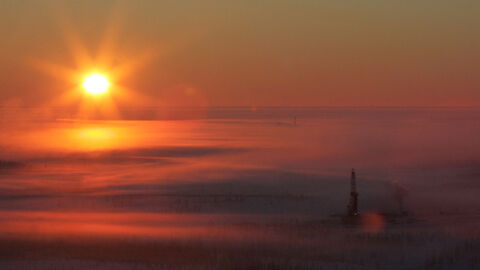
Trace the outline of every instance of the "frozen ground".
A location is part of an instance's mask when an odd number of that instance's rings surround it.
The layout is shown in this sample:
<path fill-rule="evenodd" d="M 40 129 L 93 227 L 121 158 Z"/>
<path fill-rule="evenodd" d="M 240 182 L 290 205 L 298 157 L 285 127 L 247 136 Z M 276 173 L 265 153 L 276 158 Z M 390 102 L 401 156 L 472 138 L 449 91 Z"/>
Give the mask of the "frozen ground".
<path fill-rule="evenodd" d="M 217 108 L 203 111 L 201 117 L 186 117 L 199 114 L 189 111 L 158 120 L 151 119 L 152 111 L 144 121 L 88 121 L 54 120 L 39 116 L 33 120 L 2 118 L 0 130 L 0 160 L 13 161 L 0 163 L 0 269 L 480 269 L 480 201 L 479 197 L 480 111 L 473 109 L 405 109 L 233 108 Z M 344 213 L 348 202 L 349 172 L 352 167 L 357 169 L 361 212 L 365 214 L 358 226 L 344 225 L 336 215 Z M 409 217 L 393 218 L 387 214 L 399 214 L 398 190 L 405 190 L 404 207 L 409 213 Z M 139 119 L 138 115 L 127 112 L 126 118 Z"/>

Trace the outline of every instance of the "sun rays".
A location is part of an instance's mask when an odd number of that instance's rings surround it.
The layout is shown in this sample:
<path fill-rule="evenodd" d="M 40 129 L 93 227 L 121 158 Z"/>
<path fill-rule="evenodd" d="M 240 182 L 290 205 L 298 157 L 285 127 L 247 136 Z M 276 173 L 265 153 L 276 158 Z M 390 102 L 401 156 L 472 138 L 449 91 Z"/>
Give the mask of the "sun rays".
<path fill-rule="evenodd" d="M 121 51 L 118 47 L 124 8 L 118 7 L 112 11 L 107 20 L 105 29 L 101 39 L 96 46 L 89 46 L 98 48 L 94 54 L 88 49 L 73 25 L 65 14 L 65 10 L 58 4 L 53 9 L 57 21 L 57 25 L 61 26 L 63 31 L 63 37 L 74 63 L 70 66 L 45 59 L 31 59 L 30 64 L 53 79 L 68 85 L 67 89 L 61 91 L 48 105 L 53 106 L 77 107 L 75 118 L 87 119 L 96 117 L 114 119 L 119 119 L 120 115 L 117 104 L 140 104 L 147 99 L 123 82 L 154 59 L 153 50 L 144 49 L 134 55 Z"/>

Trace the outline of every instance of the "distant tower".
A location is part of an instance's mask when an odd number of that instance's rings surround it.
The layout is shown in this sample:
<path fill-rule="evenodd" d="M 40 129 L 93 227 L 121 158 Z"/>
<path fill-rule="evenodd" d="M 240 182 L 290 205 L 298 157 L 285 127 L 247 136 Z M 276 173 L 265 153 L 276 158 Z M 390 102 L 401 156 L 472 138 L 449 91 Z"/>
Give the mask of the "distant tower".
<path fill-rule="evenodd" d="M 356 188 L 356 176 L 355 171 L 356 170 L 352 169 L 351 174 L 351 184 L 350 199 L 348 207 L 348 216 L 353 217 L 358 215 L 358 194 Z"/>

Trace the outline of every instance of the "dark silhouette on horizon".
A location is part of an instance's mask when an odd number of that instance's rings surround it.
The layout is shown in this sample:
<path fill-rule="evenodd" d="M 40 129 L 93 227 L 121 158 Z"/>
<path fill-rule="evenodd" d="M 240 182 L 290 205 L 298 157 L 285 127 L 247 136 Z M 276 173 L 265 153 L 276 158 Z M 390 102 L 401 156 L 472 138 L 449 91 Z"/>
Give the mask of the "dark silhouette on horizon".
<path fill-rule="evenodd" d="M 358 193 L 356 189 L 356 174 L 354 169 L 352 169 L 351 174 L 351 183 L 350 200 L 349 202 L 347 215 L 350 217 L 354 217 L 358 216 Z"/>

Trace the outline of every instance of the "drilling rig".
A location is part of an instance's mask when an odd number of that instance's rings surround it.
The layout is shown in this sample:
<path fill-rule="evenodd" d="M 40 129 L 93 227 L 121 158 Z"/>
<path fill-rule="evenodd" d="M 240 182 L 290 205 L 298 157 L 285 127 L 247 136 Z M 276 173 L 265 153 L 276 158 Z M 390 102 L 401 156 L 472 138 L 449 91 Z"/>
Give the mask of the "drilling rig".
<path fill-rule="evenodd" d="M 350 199 L 347 211 L 347 215 L 350 217 L 354 217 L 358 216 L 358 193 L 356 187 L 356 174 L 354 169 L 352 169 L 351 174 L 351 184 Z"/>

